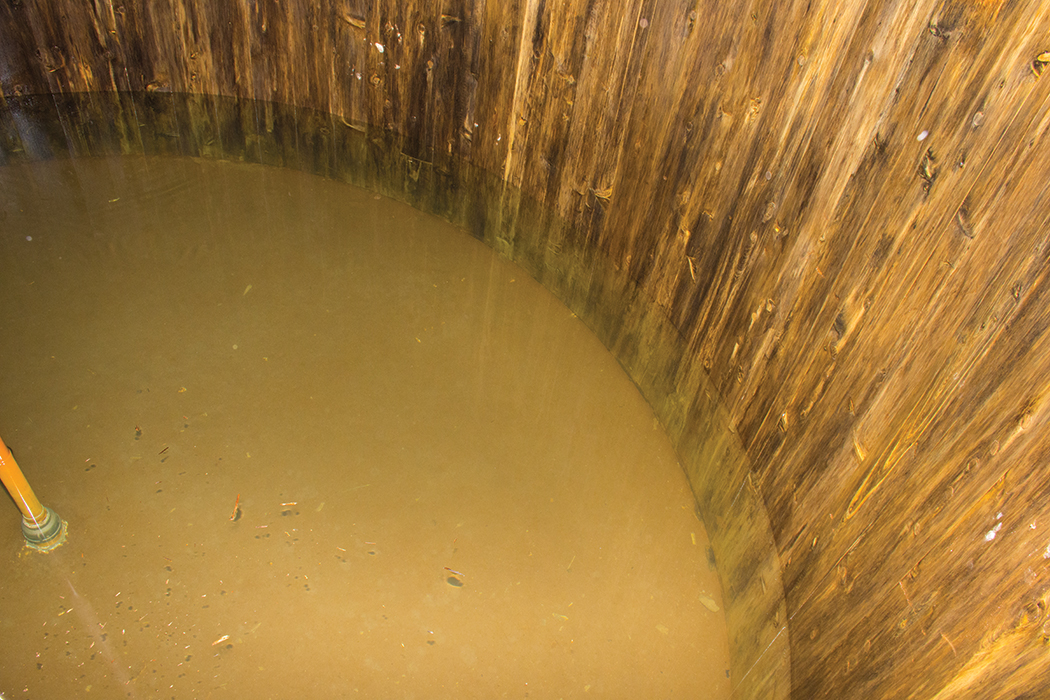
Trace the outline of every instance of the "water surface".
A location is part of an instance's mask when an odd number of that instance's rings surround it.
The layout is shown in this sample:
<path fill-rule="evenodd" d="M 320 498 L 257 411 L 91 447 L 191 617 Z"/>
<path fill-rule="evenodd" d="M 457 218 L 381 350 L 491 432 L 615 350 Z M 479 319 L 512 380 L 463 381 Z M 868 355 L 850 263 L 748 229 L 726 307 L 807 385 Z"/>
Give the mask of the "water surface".
<path fill-rule="evenodd" d="M 69 542 L 47 556 L 23 549 L 17 509 L 8 498 L 0 515 L 0 689 L 7 698 L 111 697 L 172 698 L 405 697 L 728 697 L 728 651 L 718 583 L 685 476 L 651 410 L 611 355 L 571 312 L 522 271 L 452 226 L 373 193 L 289 170 L 188 159 L 115 158 L 63 160 L 0 169 L 0 430 L 41 499 L 69 522 Z"/>

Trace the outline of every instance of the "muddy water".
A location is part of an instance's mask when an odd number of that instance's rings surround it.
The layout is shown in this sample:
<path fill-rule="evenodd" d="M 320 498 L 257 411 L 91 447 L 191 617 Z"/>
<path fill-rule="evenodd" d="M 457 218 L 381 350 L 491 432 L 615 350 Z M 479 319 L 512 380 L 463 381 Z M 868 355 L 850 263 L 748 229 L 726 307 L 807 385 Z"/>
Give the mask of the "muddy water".
<path fill-rule="evenodd" d="M 728 653 L 718 585 L 688 487 L 671 447 L 636 388 L 585 326 L 521 270 L 449 225 L 366 191 L 290 171 L 241 164 L 130 158 L 64 161 L 0 169 L 0 432 L 42 500 L 69 522 L 68 543 L 46 556 L 24 549 L 14 502 L 4 497 L 0 517 L 0 691 L 12 698 L 564 697 L 728 697 Z"/>

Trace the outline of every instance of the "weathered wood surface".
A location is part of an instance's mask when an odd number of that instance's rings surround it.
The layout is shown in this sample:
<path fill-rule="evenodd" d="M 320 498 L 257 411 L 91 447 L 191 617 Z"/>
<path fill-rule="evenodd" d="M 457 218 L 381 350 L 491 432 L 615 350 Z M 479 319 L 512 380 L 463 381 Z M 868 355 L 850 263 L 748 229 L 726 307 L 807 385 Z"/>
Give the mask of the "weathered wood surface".
<path fill-rule="evenodd" d="M 558 292 L 620 357 L 669 427 L 721 551 L 738 697 L 772 697 L 787 690 L 775 674 L 790 645 L 792 693 L 798 698 L 1011 698 L 1050 694 L 1050 466 L 1050 279 L 1050 145 L 1050 6 L 1039 1 L 804 2 L 800 0 L 674 3 L 515 0 L 497 3 L 337 0 L 270 2 L 179 0 L 129 4 L 13 1 L 0 8 L 0 88 L 9 106 L 22 94 L 90 91 L 191 92 L 270 101 L 300 108 L 188 112 L 150 106 L 202 154 L 231 154 L 347 177 L 351 163 L 377 188 L 464 223 Z M 71 148 L 103 138 L 89 116 L 108 115 L 124 148 L 147 148 L 129 99 L 95 97 L 64 134 Z M 7 108 L 5 148 L 31 150 Z M 776 553 L 761 555 L 762 527 L 770 528 Z"/>

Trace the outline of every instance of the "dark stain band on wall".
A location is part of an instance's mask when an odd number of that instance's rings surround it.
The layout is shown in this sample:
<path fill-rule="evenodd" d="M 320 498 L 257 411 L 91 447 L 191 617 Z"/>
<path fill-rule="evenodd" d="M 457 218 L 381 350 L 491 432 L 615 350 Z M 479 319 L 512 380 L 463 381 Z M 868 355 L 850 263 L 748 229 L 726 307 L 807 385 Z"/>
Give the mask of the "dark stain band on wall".
<path fill-rule="evenodd" d="M 701 4 L 521 0 L 503 3 L 338 0 L 274 2 L 168 0 L 146 6 L 6 3 L 0 10 L 0 125 L 5 159 L 102 152 L 165 153 L 234 158 L 293 167 L 367 186 L 459 223 L 526 268 L 564 300 L 611 348 L 653 405 L 674 441 L 718 550 L 731 636 L 735 698 L 795 697 L 1025 697 L 1041 691 L 1050 665 L 1050 528 L 1048 288 L 1050 129 L 1050 8 L 1041 2 L 773 2 Z"/>

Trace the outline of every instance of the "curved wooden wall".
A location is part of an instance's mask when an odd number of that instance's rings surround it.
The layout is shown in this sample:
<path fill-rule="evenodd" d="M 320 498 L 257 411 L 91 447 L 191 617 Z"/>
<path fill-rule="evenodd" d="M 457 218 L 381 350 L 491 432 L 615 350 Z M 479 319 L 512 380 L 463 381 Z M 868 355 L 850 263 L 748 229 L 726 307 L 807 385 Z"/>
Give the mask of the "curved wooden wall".
<path fill-rule="evenodd" d="M 806 1 L 467 0 L 161 0 L 139 3 L 10 0 L 0 8 L 0 132 L 5 159 L 87 148 L 105 133 L 125 150 L 164 150 L 155 130 L 145 134 L 136 109 L 173 120 L 182 149 L 205 155 L 238 155 L 358 180 L 462 223 L 549 285 L 602 336 L 647 395 L 675 440 L 719 553 L 733 648 L 735 697 L 858 698 L 1021 698 L 1050 693 L 1050 332 L 1050 145 L 1050 6 L 1039 0 Z M 35 145 L 25 122 L 38 93 L 96 92 L 63 114 L 64 130 Z M 168 92 L 219 95 L 264 103 L 164 100 Z"/>

